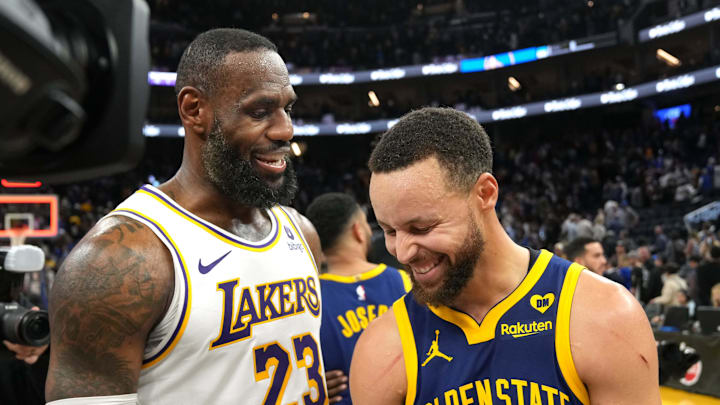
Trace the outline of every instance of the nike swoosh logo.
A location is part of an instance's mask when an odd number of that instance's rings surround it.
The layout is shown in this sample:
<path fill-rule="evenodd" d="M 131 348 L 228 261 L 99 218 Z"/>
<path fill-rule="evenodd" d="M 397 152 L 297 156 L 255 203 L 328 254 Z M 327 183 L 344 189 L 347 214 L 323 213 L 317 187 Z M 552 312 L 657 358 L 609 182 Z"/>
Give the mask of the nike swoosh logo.
<path fill-rule="evenodd" d="M 211 263 L 207 265 L 203 265 L 202 263 L 202 259 L 199 259 L 198 264 L 198 269 L 201 274 L 206 274 L 212 270 L 215 266 L 231 253 L 231 251 L 229 251 Z"/>

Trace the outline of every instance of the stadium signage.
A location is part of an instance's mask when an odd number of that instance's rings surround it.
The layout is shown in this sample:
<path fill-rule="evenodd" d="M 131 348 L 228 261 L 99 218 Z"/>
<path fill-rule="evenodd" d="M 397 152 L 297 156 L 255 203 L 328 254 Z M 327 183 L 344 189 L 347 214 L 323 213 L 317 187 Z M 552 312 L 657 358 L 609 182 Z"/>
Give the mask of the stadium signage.
<path fill-rule="evenodd" d="M 290 74 L 289 77 L 291 85 L 295 86 L 300 85 L 304 82 L 303 76 L 295 74 Z"/>
<path fill-rule="evenodd" d="M 307 136 L 311 136 L 318 135 L 320 131 L 319 127 L 315 125 L 298 125 L 294 126 L 294 134 L 296 135 Z"/>
<path fill-rule="evenodd" d="M 337 74 L 331 73 L 324 73 L 319 76 L 319 82 L 322 84 L 347 84 L 355 82 L 355 75 L 348 73 Z"/>
<path fill-rule="evenodd" d="M 704 13 L 704 20 L 707 22 L 711 22 L 720 19 L 720 8 L 716 7 L 712 9 L 705 12 Z"/>
<path fill-rule="evenodd" d="M 382 80 L 392 80 L 404 78 L 407 72 L 403 69 L 399 68 L 392 68 L 394 69 L 380 70 L 376 70 L 371 72 L 370 76 L 371 80 L 375 81 Z"/>
<path fill-rule="evenodd" d="M 423 76 L 424 75 L 452 74 L 457 72 L 459 67 L 457 63 L 444 63 L 442 64 L 433 64 L 423 65 L 421 71 Z"/>
<path fill-rule="evenodd" d="M 650 39 L 654 39 L 660 37 L 676 33 L 684 30 L 686 26 L 686 22 L 682 20 L 675 20 L 668 23 L 658 25 L 650 29 L 648 35 Z"/>
<path fill-rule="evenodd" d="M 336 134 L 361 134 L 370 133 L 372 129 L 371 124 L 360 122 L 362 123 L 346 123 L 337 125 L 336 130 Z"/>
<path fill-rule="evenodd" d="M 701 25 L 713 22 L 720 19 L 720 7 L 713 7 L 715 8 L 705 10 L 684 16 L 675 20 L 640 30 L 638 34 L 640 42 L 643 42 L 673 34 Z"/>
<path fill-rule="evenodd" d="M 582 105 L 582 101 L 578 98 L 566 98 L 568 99 L 554 100 L 550 101 L 544 104 L 544 108 L 545 112 L 554 112 L 574 110 L 579 109 Z"/>
<path fill-rule="evenodd" d="M 603 93 L 600 97 L 600 102 L 603 104 L 611 104 L 629 101 L 636 99 L 638 96 L 638 90 L 631 88 L 629 88 L 622 91 L 616 92 L 611 92 Z"/>
<path fill-rule="evenodd" d="M 536 102 L 502 108 L 494 110 L 483 110 L 477 107 L 473 107 L 466 111 L 473 118 L 482 123 L 513 119 L 600 106 L 631 101 L 666 93 L 720 80 L 720 65 L 717 65 L 660 81 L 654 81 L 636 85 L 619 92 L 599 92 L 562 99 Z M 379 133 L 391 128 L 398 120 L 391 120 L 377 120 L 355 123 L 330 124 L 314 123 L 295 126 L 295 134 L 300 136 L 352 134 Z M 146 136 L 167 136 L 174 137 L 184 135 L 183 128 L 178 125 L 150 123 L 142 130 Z"/>
<path fill-rule="evenodd" d="M 492 119 L 496 121 L 509 119 L 520 118 L 526 116 L 528 111 L 525 107 L 519 106 L 505 109 L 499 109 L 492 112 Z"/>
<path fill-rule="evenodd" d="M 656 90 L 658 93 L 685 88 L 689 87 L 695 84 L 695 78 L 693 74 L 685 75 L 667 79 L 661 81 L 656 84 Z"/>

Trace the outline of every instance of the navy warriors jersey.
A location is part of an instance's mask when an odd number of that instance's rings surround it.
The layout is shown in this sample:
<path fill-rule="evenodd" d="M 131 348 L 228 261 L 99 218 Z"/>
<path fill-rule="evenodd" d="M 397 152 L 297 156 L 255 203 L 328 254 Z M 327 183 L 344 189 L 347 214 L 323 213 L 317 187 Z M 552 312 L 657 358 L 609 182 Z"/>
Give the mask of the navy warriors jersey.
<path fill-rule="evenodd" d="M 582 267 L 543 251 L 531 251 L 531 268 L 519 286 L 508 296 L 493 307 L 479 324 L 467 314 L 444 306 L 436 307 L 421 306 L 408 294 L 393 305 L 402 343 L 408 382 L 406 404 L 431 405 L 487 404 L 544 405 L 589 404 L 589 396 L 575 369 L 570 350 L 569 333 L 570 310 L 575 287 Z"/>
<path fill-rule="evenodd" d="M 410 289 L 411 283 L 409 276 L 403 271 L 381 264 L 374 269 L 354 276 L 342 276 L 328 273 L 320 275 L 320 281 L 323 300 L 321 333 L 320 333 L 326 370 L 343 370 L 344 374 L 348 375 L 354 347 L 360 335 L 369 322 L 386 312 L 394 302 Z M 343 404 L 350 404 L 349 390 L 343 393 Z"/>
<path fill-rule="evenodd" d="M 138 386 L 139 403 L 156 405 L 245 404 L 251 405 L 328 404 L 319 340 L 321 316 L 319 282 L 314 261 L 295 218 L 281 206 L 266 210 L 272 224 L 270 233 L 260 241 L 246 241 L 192 214 L 155 187 L 145 185 L 109 215 L 122 215 L 139 221 L 152 230 L 168 249 L 173 260 L 175 275 L 173 296 L 168 311 L 148 336 Z"/>

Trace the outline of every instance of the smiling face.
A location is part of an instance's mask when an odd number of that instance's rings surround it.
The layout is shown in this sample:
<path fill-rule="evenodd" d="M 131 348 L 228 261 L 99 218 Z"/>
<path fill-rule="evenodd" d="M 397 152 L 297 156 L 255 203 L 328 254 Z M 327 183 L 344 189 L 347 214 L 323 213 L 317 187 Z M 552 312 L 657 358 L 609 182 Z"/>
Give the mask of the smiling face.
<path fill-rule="evenodd" d="M 294 133 L 289 113 L 297 97 L 293 91 L 285 64 L 277 53 L 267 50 L 230 53 L 224 59 L 224 77 L 226 81 L 211 98 L 210 103 L 214 112 L 214 119 L 212 128 L 202 148 L 202 161 L 208 180 L 228 198 L 240 204 L 258 207 L 269 207 L 278 203 L 289 203 L 297 189 L 297 183 L 289 158 L 289 142 Z"/>
<path fill-rule="evenodd" d="M 414 282 L 413 293 L 419 302 L 434 305 L 451 305 L 471 278 L 484 246 L 483 236 L 475 220 L 468 201 L 470 194 L 449 188 L 446 181 L 446 173 L 435 157 L 430 157 L 403 169 L 381 173 L 373 173 L 370 185 L 370 195 L 377 220 L 385 233 L 386 247 L 408 270 Z"/>

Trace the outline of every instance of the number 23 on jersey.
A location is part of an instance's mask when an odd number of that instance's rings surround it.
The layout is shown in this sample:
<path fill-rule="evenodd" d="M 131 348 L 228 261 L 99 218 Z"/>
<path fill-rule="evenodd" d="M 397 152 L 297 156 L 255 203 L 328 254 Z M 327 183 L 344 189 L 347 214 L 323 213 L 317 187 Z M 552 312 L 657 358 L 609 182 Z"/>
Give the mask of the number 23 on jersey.
<path fill-rule="evenodd" d="M 271 382 L 262 405 L 282 405 L 283 395 L 293 369 L 292 360 L 294 359 L 298 369 L 305 369 L 309 390 L 303 396 L 304 405 L 326 405 L 327 397 L 319 354 L 318 344 L 309 332 L 292 338 L 292 348 L 294 356 L 290 355 L 289 351 L 277 342 L 269 343 L 255 348 L 253 352 L 254 356 L 255 380 L 259 382 L 271 378 Z M 274 366 L 274 371 L 271 377 L 270 368 Z"/>

